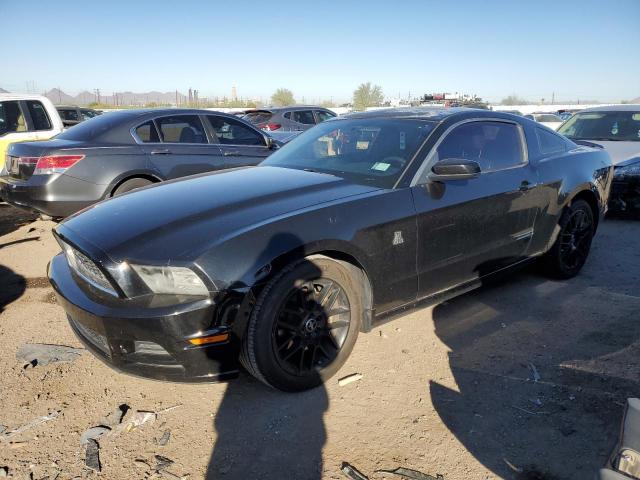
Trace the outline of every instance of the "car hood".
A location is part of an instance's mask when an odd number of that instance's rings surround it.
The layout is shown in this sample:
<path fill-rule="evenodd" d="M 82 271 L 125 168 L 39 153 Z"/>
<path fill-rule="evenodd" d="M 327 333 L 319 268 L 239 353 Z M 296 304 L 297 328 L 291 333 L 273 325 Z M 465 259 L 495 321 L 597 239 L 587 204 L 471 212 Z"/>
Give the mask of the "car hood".
<path fill-rule="evenodd" d="M 101 250 L 115 262 L 126 260 L 151 263 L 156 262 L 191 261 L 216 244 L 224 242 L 269 220 L 317 205 L 376 190 L 375 187 L 355 184 L 336 176 L 286 168 L 259 166 L 194 176 L 141 189 L 94 205 L 68 218 L 57 227 L 57 232 L 72 239 L 77 239 L 77 243 L 87 242 Z"/>
<path fill-rule="evenodd" d="M 609 154 L 614 165 L 615 166 L 631 161 L 632 163 L 640 157 L 640 142 L 634 141 L 605 141 L 587 140 L 591 143 L 602 146 Z"/>

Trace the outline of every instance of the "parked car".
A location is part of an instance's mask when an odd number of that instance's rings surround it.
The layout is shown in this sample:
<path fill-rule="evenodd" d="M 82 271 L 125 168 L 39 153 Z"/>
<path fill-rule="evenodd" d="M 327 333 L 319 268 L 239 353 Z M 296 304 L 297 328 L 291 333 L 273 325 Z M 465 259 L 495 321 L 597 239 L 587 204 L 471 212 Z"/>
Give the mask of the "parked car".
<path fill-rule="evenodd" d="M 46 97 L 38 95 L 0 93 L 0 173 L 3 169 L 7 149 L 10 143 L 26 142 L 47 139 L 63 131 L 63 124 L 53 104 Z"/>
<path fill-rule="evenodd" d="M 328 109 L 316 106 L 288 106 L 290 107 L 267 108 L 248 111 L 242 118 L 250 122 L 259 128 L 268 131 L 304 131 L 323 121 L 336 117 L 336 114 Z"/>
<path fill-rule="evenodd" d="M 515 115 L 522 116 L 523 114 L 521 111 L 517 110 L 499 109 L 501 110 L 495 110 L 496 112 L 507 113 Z"/>
<path fill-rule="evenodd" d="M 556 115 L 552 113 L 534 113 L 525 115 L 526 118 L 533 120 L 555 130 L 563 123 L 562 119 Z"/>
<path fill-rule="evenodd" d="M 579 142 L 587 142 L 601 146 L 609 153 L 615 166 L 610 201 L 611 211 L 625 211 L 640 212 L 640 105 L 632 105 L 628 104 L 590 108 L 580 111 L 562 125 L 558 132 L 573 140 Z"/>
<path fill-rule="evenodd" d="M 257 164 L 269 156 L 280 143 L 248 123 L 231 115 L 203 110 L 154 109 L 150 110 L 127 110 L 101 115 L 81 123 L 50 141 L 11 145 L 8 152 L 7 174 L 0 176 L 0 196 L 13 205 L 35 211 L 51 217 L 65 217 L 98 201 L 158 182 L 204 172 Z"/>
<path fill-rule="evenodd" d="M 118 370 L 161 380 L 216 381 L 238 375 L 238 360 L 261 382 L 289 392 L 313 387 L 335 374 L 346 360 L 360 331 L 370 331 L 379 321 L 413 306 L 437 302 L 481 285 L 490 275 L 539 257 L 553 274 L 564 279 L 576 275 L 585 263 L 601 215 L 605 210 L 613 166 L 604 150 L 582 146 L 525 118 L 483 110 L 405 108 L 367 112 L 329 120 L 298 136 L 257 167 L 210 174 L 143 189 L 98 204 L 58 225 L 54 232 L 63 249 L 50 263 L 48 275 L 75 333 L 93 354 Z"/>
<path fill-rule="evenodd" d="M 55 106 L 60 116 L 65 127 L 70 127 L 101 114 L 103 113 L 97 110 L 75 106 Z"/>

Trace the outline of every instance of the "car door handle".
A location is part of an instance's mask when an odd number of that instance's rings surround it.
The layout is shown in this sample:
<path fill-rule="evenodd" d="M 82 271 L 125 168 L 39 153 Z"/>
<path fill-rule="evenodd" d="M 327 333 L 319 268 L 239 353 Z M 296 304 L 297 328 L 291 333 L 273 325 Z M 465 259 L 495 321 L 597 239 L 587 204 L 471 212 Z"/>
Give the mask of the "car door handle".
<path fill-rule="evenodd" d="M 241 156 L 241 153 L 238 151 L 224 151 L 223 155 L 226 156 Z"/>
<path fill-rule="evenodd" d="M 525 180 L 521 182 L 521 184 L 519 190 L 524 192 L 534 188 L 535 185 L 526 180 Z"/>
<path fill-rule="evenodd" d="M 169 154 L 171 153 L 169 149 L 164 148 L 162 149 L 154 149 L 149 152 L 153 155 L 164 154 Z"/>

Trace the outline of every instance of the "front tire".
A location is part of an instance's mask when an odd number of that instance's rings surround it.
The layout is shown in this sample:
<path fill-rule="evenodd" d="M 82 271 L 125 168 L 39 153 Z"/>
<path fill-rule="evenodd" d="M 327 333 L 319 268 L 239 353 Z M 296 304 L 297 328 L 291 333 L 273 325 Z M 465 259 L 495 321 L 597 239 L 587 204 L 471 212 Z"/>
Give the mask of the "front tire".
<path fill-rule="evenodd" d="M 259 296 L 250 318 L 244 338 L 240 358 L 243 365 L 253 376 L 270 386 L 285 391 L 300 391 L 316 387 L 332 376 L 342 367 L 352 350 L 359 332 L 363 311 L 361 288 L 357 283 L 357 268 L 350 264 L 319 255 L 314 255 L 288 265 L 266 285 Z"/>
<path fill-rule="evenodd" d="M 586 201 L 580 199 L 573 202 L 563 213 L 558 225 L 559 231 L 556 241 L 544 258 L 547 269 L 551 275 L 561 279 L 571 278 L 579 273 L 587 259 L 590 249 L 595 229 L 594 212 Z"/>

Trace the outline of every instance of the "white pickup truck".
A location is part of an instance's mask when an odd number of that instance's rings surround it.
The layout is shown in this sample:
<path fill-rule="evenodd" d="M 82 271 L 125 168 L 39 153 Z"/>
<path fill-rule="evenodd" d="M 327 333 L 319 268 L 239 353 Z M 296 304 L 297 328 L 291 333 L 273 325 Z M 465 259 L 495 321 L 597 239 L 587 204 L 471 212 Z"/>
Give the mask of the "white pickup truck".
<path fill-rule="evenodd" d="M 63 131 L 63 123 L 56 109 L 51 101 L 42 95 L 0 93 L 0 173 L 4 167 L 6 151 L 10 143 L 41 140 L 48 139 Z"/>

